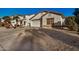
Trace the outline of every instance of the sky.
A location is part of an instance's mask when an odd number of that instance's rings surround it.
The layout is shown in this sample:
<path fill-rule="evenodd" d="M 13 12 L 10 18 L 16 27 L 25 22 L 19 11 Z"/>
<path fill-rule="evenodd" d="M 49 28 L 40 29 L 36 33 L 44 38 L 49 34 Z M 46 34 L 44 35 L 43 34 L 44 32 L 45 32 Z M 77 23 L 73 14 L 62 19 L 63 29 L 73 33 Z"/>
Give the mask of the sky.
<path fill-rule="evenodd" d="M 23 15 L 30 14 L 34 14 L 38 13 L 42 11 L 55 11 L 61 13 L 65 16 L 73 16 L 73 13 L 75 8 L 0 8 L 0 17 L 6 16 L 10 16 L 18 14 Z"/>

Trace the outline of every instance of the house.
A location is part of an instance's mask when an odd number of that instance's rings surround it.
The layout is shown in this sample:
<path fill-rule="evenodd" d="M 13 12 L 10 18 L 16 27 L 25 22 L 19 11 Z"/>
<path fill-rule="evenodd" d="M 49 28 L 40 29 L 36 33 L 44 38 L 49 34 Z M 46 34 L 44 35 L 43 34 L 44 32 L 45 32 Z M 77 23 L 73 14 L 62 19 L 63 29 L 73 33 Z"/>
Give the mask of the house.
<path fill-rule="evenodd" d="M 12 18 L 11 23 L 14 27 L 16 25 L 24 27 L 25 26 L 26 27 L 30 25 L 30 21 L 32 20 L 29 20 L 30 18 L 34 16 L 34 14 L 30 15 L 21 15 L 9 16 Z"/>
<path fill-rule="evenodd" d="M 24 22 L 23 20 L 24 26 L 30 26 L 31 25 L 31 21 L 30 18 L 31 18 L 36 15 L 34 14 L 30 15 L 25 15 Z"/>
<path fill-rule="evenodd" d="M 11 20 L 11 23 L 14 27 L 16 23 L 16 20 Z"/>
<path fill-rule="evenodd" d="M 11 16 L 12 20 L 11 19 L 11 23 L 13 26 L 17 25 L 18 26 L 22 26 L 23 25 L 24 15 L 14 15 L 16 16 Z"/>
<path fill-rule="evenodd" d="M 30 19 L 31 21 L 30 20 L 31 27 L 47 27 L 58 26 L 62 26 L 66 23 L 64 23 L 65 19 L 63 15 L 63 14 L 55 12 L 48 11 L 44 11 L 42 12 L 41 12 L 37 14 Z"/>

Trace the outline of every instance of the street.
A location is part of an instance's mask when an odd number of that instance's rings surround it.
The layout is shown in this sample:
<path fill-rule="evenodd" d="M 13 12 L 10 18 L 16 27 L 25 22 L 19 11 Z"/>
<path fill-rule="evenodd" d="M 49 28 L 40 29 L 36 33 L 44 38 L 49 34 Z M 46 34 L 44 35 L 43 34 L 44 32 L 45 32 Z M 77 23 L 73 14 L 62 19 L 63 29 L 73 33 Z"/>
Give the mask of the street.
<path fill-rule="evenodd" d="M 67 31 L 66 33 L 63 31 L 58 30 L 54 29 L 37 29 L 39 28 L 35 29 L 34 28 L 32 29 L 21 29 L 17 28 L 19 29 L 8 29 L 4 30 L 6 29 L 2 30 L 0 28 L 0 50 L 3 51 L 79 51 L 79 37 L 75 36 L 76 35 L 67 34 Z"/>

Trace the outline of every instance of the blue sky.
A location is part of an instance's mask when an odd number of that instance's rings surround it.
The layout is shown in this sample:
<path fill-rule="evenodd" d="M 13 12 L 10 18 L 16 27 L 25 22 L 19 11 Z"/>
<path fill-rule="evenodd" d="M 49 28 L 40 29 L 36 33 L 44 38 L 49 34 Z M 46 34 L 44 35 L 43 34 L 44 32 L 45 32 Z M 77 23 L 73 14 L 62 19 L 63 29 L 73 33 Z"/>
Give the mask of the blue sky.
<path fill-rule="evenodd" d="M 47 10 L 48 11 L 54 11 L 64 14 L 66 16 L 72 16 L 74 11 L 74 8 L 0 8 L 0 17 L 5 16 L 7 16 L 19 14 L 25 15 L 23 14 L 35 14 L 40 12 L 43 11 Z"/>

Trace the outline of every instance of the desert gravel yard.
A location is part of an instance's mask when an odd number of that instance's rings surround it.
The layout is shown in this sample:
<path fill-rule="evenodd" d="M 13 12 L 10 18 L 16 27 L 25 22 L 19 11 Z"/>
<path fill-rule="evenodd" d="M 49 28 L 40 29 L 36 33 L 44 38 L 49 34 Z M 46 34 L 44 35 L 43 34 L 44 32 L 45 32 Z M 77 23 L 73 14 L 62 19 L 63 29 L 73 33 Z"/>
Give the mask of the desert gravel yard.
<path fill-rule="evenodd" d="M 3 51 L 1 50 L 6 51 L 79 51 L 79 36 L 76 34 L 74 34 L 68 33 L 62 30 L 58 30 L 53 28 L 51 29 L 38 29 L 40 28 L 34 29 L 36 28 L 28 29 L 22 29 L 18 28 L 20 29 L 11 29 L 3 30 L 1 31 L 0 29 L 0 34 L 1 32 L 0 37 L 0 50 Z"/>

